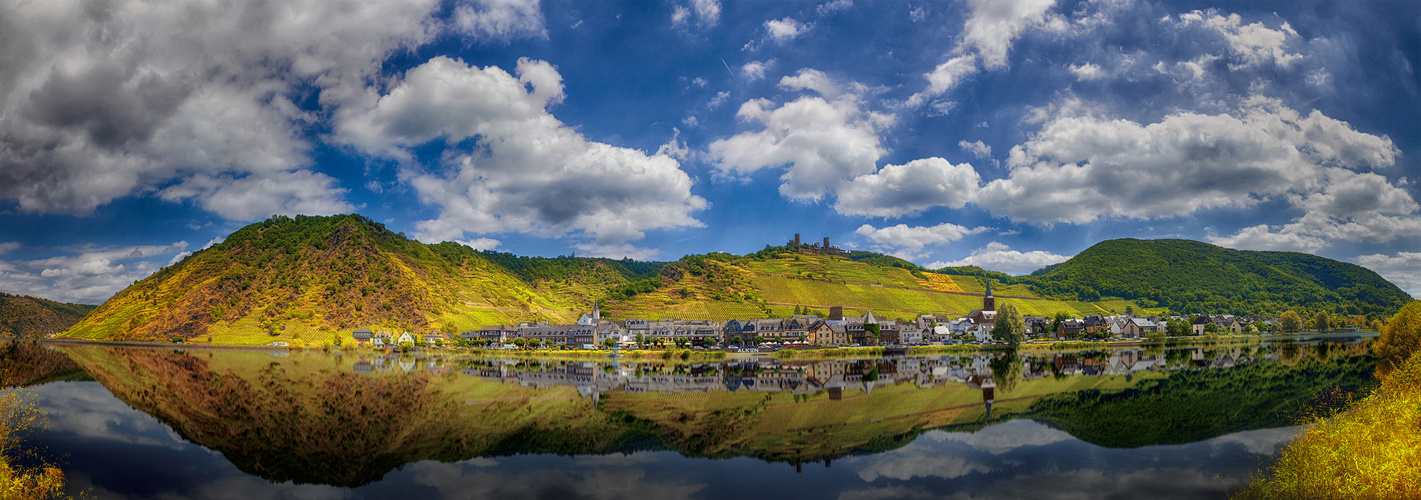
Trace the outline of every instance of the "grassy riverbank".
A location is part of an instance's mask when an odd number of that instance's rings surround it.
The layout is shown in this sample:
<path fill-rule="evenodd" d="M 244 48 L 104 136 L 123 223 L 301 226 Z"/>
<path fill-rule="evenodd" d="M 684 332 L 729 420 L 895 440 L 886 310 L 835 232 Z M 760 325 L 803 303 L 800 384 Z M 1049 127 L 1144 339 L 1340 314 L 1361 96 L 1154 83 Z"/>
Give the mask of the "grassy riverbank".
<path fill-rule="evenodd" d="M 1421 428 L 1421 355 L 1416 355 L 1386 379 L 1378 390 L 1352 405 L 1349 410 L 1335 415 L 1318 415 L 1309 429 L 1286 448 L 1269 470 L 1260 474 L 1236 499 L 1349 498 L 1421 498 Z"/>
<path fill-rule="evenodd" d="M 1388 324 L 1375 348 L 1376 352 L 1392 369 L 1379 371 L 1383 383 L 1377 390 L 1339 411 L 1323 409 L 1313 416 L 1311 426 L 1285 449 L 1275 462 L 1256 476 L 1246 488 L 1235 495 L 1235 499 L 1282 499 L 1421 498 L 1421 424 L 1421 348 L 1421 300 L 1407 305 Z"/>

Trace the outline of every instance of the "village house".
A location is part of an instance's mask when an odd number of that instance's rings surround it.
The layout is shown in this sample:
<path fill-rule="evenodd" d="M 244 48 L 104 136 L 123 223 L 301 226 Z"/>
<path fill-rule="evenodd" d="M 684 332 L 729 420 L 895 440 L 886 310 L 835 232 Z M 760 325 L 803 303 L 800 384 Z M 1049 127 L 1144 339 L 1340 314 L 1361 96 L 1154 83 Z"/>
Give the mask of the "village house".
<path fill-rule="evenodd" d="M 1120 335 L 1123 338 L 1136 338 L 1160 331 L 1159 326 L 1145 318 L 1129 318 L 1125 323 L 1122 331 Z"/>
<path fill-rule="evenodd" d="M 374 332 L 367 328 L 357 328 L 352 333 L 353 338 L 358 345 L 364 346 L 370 344 L 374 336 Z"/>

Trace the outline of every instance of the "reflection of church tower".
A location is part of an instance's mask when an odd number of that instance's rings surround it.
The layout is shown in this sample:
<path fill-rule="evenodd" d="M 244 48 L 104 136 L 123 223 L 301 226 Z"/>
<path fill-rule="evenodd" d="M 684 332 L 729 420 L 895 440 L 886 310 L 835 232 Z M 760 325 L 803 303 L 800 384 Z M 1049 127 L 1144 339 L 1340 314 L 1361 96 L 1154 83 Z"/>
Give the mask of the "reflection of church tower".
<path fill-rule="evenodd" d="M 986 411 L 986 419 L 990 421 L 991 415 L 992 405 L 994 401 L 994 387 L 983 387 L 982 390 L 984 403 Z"/>
<path fill-rule="evenodd" d="M 986 289 L 983 301 L 983 311 L 995 311 L 993 294 L 991 288 L 991 282 L 990 278 L 986 280 Z"/>

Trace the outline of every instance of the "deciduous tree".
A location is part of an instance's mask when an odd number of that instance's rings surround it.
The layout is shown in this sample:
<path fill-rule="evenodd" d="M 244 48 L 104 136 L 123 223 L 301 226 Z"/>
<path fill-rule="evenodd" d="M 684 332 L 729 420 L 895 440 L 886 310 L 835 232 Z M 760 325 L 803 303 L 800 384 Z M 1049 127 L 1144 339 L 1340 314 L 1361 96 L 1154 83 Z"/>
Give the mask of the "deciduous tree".
<path fill-rule="evenodd" d="M 1283 313 L 1280 317 L 1280 324 L 1281 328 L 1284 333 L 1295 333 L 1301 330 L 1304 322 L 1299 314 L 1294 311 L 1290 310 Z"/>
<path fill-rule="evenodd" d="M 1025 327 L 1024 320 L 1014 304 L 1006 302 L 998 308 L 991 334 L 994 339 L 1005 341 L 1014 346 L 1018 345 L 1025 337 Z"/>

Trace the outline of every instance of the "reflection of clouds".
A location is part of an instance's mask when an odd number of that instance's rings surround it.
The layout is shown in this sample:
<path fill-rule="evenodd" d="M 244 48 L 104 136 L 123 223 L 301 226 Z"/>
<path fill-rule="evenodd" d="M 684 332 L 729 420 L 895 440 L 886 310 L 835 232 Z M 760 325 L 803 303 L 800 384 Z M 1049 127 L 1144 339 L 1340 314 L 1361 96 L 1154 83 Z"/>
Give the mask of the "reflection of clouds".
<path fill-rule="evenodd" d="M 1069 500 L 1107 498 L 1161 498 L 1180 499 L 1203 498 L 1213 499 L 1222 496 L 1222 487 L 1235 485 L 1242 477 L 1226 479 L 1191 469 L 1165 468 L 1110 474 L 1090 469 L 1022 476 L 996 483 L 994 488 L 979 495 L 968 495 L 961 492 L 951 495 L 947 492 L 934 492 L 919 488 L 893 487 L 847 491 L 840 494 L 839 500 L 868 500 L 942 498 L 963 499 L 1017 499 L 1021 498 Z"/>
<path fill-rule="evenodd" d="M 221 477 L 212 480 L 195 483 L 193 489 L 174 492 L 165 492 L 154 497 L 158 500 L 199 498 L 218 500 L 246 500 L 260 498 L 303 500 L 321 500 L 350 498 L 349 491 L 339 487 L 320 485 L 296 485 L 291 483 L 273 484 L 253 476 L 242 475 Z"/>
<path fill-rule="evenodd" d="M 506 499 L 539 498 L 635 499 L 644 498 L 668 499 L 687 498 L 706 488 L 706 484 L 680 484 L 671 479 L 650 479 L 645 470 L 630 465 L 657 461 L 652 456 L 650 461 L 635 455 L 626 457 L 609 455 L 601 457 L 581 457 L 573 460 L 573 467 L 558 467 L 514 473 L 506 470 L 491 472 L 478 469 L 475 464 L 464 463 L 452 464 L 428 461 L 415 463 L 405 468 L 412 473 L 414 483 L 433 487 L 440 493 L 436 496 L 448 498 L 495 498 Z"/>
<path fill-rule="evenodd" d="M 173 485 L 175 490 L 158 492 L 149 498 L 159 500 L 200 498 L 217 500 L 278 499 L 303 500 L 321 500 L 347 498 L 351 496 L 349 490 L 332 486 L 316 485 L 272 484 L 258 477 L 243 475 L 209 477 L 183 485 Z M 83 492 L 78 497 L 98 500 L 125 499 L 134 497 L 115 492 L 95 483 L 89 475 L 81 471 L 66 471 L 66 487 L 70 493 Z"/>
<path fill-rule="evenodd" d="M 963 458 L 950 456 L 939 456 L 915 451 L 906 453 L 891 452 L 886 453 L 858 471 L 858 476 L 869 483 L 880 477 L 902 480 L 907 480 L 916 477 L 938 477 L 950 479 L 964 476 L 968 474 L 990 472 L 991 468 L 980 464 L 972 463 Z"/>
<path fill-rule="evenodd" d="M 992 426 L 971 433 L 933 431 L 925 433 L 924 437 L 938 442 L 951 441 L 961 442 L 973 448 L 997 455 L 1003 454 L 1025 446 L 1042 446 L 1073 439 L 1070 434 L 1029 420 L 1014 420 Z"/>
<path fill-rule="evenodd" d="M 1259 455 L 1273 455 L 1279 447 L 1291 441 L 1303 430 L 1306 426 L 1297 426 L 1255 430 L 1240 432 L 1215 438 L 1209 441 L 1216 452 L 1225 444 L 1234 443 L 1241 445 L 1248 452 Z"/>
<path fill-rule="evenodd" d="M 921 490 L 902 487 L 879 488 L 845 491 L 838 496 L 838 500 L 934 500 L 946 498 L 963 498 L 960 494 L 949 497 L 929 493 Z"/>
<path fill-rule="evenodd" d="M 114 396 L 98 382 L 61 382 L 41 385 L 32 389 L 39 399 L 39 404 L 48 414 L 47 432 L 75 435 L 86 439 L 116 441 L 149 446 L 156 446 L 174 449 L 182 449 L 185 441 L 165 425 L 145 413 L 135 410 Z"/>

